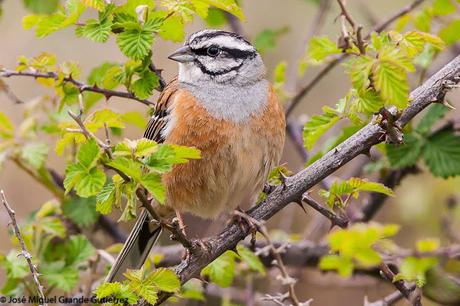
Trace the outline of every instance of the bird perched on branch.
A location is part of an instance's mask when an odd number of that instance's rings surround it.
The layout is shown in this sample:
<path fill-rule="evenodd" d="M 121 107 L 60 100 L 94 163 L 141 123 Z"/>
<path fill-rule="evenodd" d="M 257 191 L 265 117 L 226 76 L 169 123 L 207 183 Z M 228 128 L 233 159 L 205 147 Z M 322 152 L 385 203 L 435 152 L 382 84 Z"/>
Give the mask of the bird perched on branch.
<path fill-rule="evenodd" d="M 191 35 L 182 47 L 168 57 L 180 63 L 178 77 L 167 85 L 160 97 L 153 115 L 143 137 L 159 142 L 196 147 L 201 151 L 201 159 L 192 160 L 185 164 L 175 165 L 172 171 L 163 175 L 162 181 L 166 189 L 166 206 L 172 207 L 178 212 L 188 212 L 203 218 L 215 218 L 224 212 L 232 211 L 243 202 L 255 201 L 265 183 L 270 171 L 279 161 L 283 149 L 285 134 L 285 122 L 284 113 L 270 84 L 265 78 L 265 67 L 261 57 L 254 47 L 242 37 L 234 33 L 217 30 L 204 30 Z M 120 280 L 127 268 L 140 268 L 144 262 L 160 231 L 159 226 L 150 221 L 148 213 L 144 211 L 138 219 L 119 256 L 107 278 L 107 281 Z"/>

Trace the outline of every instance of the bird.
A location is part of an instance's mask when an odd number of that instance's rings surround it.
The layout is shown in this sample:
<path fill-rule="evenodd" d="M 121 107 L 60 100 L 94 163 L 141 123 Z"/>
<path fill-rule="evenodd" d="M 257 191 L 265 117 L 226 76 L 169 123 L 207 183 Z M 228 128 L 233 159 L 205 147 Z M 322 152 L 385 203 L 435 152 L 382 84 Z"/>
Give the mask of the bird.
<path fill-rule="evenodd" d="M 163 174 L 162 181 L 166 190 L 166 198 L 165 205 L 174 209 L 178 215 L 185 212 L 207 219 L 214 219 L 224 213 L 232 212 L 242 203 L 254 203 L 262 190 L 272 168 L 278 165 L 284 147 L 286 122 L 283 109 L 272 86 L 266 79 L 266 69 L 261 56 L 253 45 L 240 35 L 222 30 L 206 29 L 190 35 L 182 47 L 171 54 L 168 58 L 179 63 L 178 75 L 164 89 L 160 95 L 143 137 L 161 143 L 195 147 L 201 151 L 201 158 L 192 160 L 187 163 L 174 165 L 170 172 Z M 161 227 L 156 223 L 152 222 L 149 214 L 144 210 L 138 218 L 119 255 L 106 278 L 106 282 L 123 280 L 123 274 L 128 269 L 140 269 L 161 232 Z"/>

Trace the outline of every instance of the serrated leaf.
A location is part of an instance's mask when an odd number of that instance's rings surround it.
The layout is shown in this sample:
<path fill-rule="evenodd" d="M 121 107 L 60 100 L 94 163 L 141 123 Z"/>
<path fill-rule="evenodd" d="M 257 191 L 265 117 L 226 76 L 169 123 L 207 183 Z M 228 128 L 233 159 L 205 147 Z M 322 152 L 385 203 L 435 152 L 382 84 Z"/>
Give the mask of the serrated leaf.
<path fill-rule="evenodd" d="M 231 251 L 227 251 L 209 264 L 201 271 L 201 275 L 209 277 L 211 281 L 223 288 L 228 287 L 232 285 L 235 274 L 235 258 L 237 255 Z"/>
<path fill-rule="evenodd" d="M 153 43 L 153 32 L 159 30 L 160 23 L 157 21 L 148 21 L 142 26 L 135 22 L 131 22 L 125 25 L 126 29 L 124 31 L 117 35 L 116 41 L 122 52 L 127 56 L 135 60 L 143 59 L 149 54 L 151 46 Z"/>
<path fill-rule="evenodd" d="M 127 285 L 116 282 L 111 283 L 103 283 L 99 285 L 95 291 L 96 296 L 100 299 L 106 297 L 113 296 L 120 299 L 126 299 L 128 304 L 132 305 L 137 303 L 138 299 L 136 295 Z"/>
<path fill-rule="evenodd" d="M 129 159 L 122 157 L 117 157 L 107 162 L 106 165 L 107 165 L 124 173 L 132 178 L 137 181 L 139 181 L 142 173 L 141 169 L 141 165 L 139 162 Z"/>
<path fill-rule="evenodd" d="M 381 61 L 373 67 L 373 74 L 374 85 L 376 89 L 380 94 L 380 95 L 387 105 L 394 105 L 400 109 L 401 109 L 407 106 L 409 99 L 409 86 L 406 71 L 399 65 L 391 61 Z"/>
<path fill-rule="evenodd" d="M 200 151 L 196 148 L 181 146 L 166 144 L 162 144 L 164 145 L 159 146 L 158 150 L 151 155 L 144 163 L 153 170 L 162 173 L 167 172 L 171 170 L 173 165 L 187 163 L 191 159 L 197 159 L 201 158 Z"/>
<path fill-rule="evenodd" d="M 149 98 L 152 94 L 155 88 L 159 87 L 159 77 L 153 72 L 149 70 L 145 70 L 142 74 L 139 75 L 140 78 L 133 83 L 130 87 L 130 90 L 135 94 L 137 98 L 142 99 L 144 99 Z"/>
<path fill-rule="evenodd" d="M 266 272 L 265 271 L 265 267 L 258 256 L 256 255 L 250 250 L 244 246 L 238 243 L 237 247 L 237 251 L 241 258 L 243 262 L 245 262 L 252 270 L 257 272 L 261 274 L 263 276 L 265 276 Z"/>
<path fill-rule="evenodd" d="M 24 257 L 22 256 L 17 252 L 13 250 L 11 250 L 1 263 L 3 268 L 5 268 L 8 278 L 16 278 L 20 279 L 26 277 L 30 272 L 29 267 Z"/>
<path fill-rule="evenodd" d="M 129 270 L 123 275 L 130 281 L 128 286 L 140 296 L 144 298 L 148 302 L 151 304 L 155 304 L 157 297 L 158 289 L 155 284 L 151 278 L 147 276 L 143 269 L 139 270 Z"/>
<path fill-rule="evenodd" d="M 164 268 L 160 268 L 156 270 L 149 276 L 149 280 L 150 280 L 154 283 L 157 288 L 163 291 L 168 292 L 177 292 L 180 288 L 180 281 L 178 277 L 172 270 Z"/>
<path fill-rule="evenodd" d="M 433 257 L 420 258 L 412 257 L 407 257 L 402 260 L 402 262 L 399 267 L 400 273 L 398 273 L 393 281 L 400 280 L 415 281 L 418 287 L 422 287 L 426 282 L 426 272 L 437 264 L 438 260 Z"/>
<path fill-rule="evenodd" d="M 66 234 L 66 229 L 64 225 L 60 219 L 56 217 L 48 216 L 49 217 L 45 217 L 40 220 L 40 228 L 45 232 L 51 235 L 56 236 L 62 238 L 64 238 Z"/>
<path fill-rule="evenodd" d="M 82 198 L 76 197 L 71 199 L 63 205 L 63 212 L 65 216 L 66 216 L 76 224 L 81 227 L 86 227 L 92 225 L 96 222 L 98 215 L 96 211 L 96 200 L 94 197 L 88 198 Z"/>
<path fill-rule="evenodd" d="M 307 150 L 311 150 L 319 139 L 322 136 L 341 118 L 336 112 L 331 109 L 327 107 L 323 107 L 323 114 L 319 115 L 314 115 L 305 123 L 303 131 L 303 138 L 304 144 Z"/>
<path fill-rule="evenodd" d="M 399 46 L 405 50 L 410 58 L 412 58 L 418 55 L 423 51 L 426 44 L 431 44 L 437 51 L 443 48 L 445 44 L 444 44 L 443 40 L 436 36 L 428 33 L 415 31 L 410 31 L 412 32 L 405 33 L 402 38 L 399 42 Z"/>
<path fill-rule="evenodd" d="M 81 175 L 79 182 L 75 185 L 75 189 L 77 193 L 80 197 L 86 197 L 95 196 L 101 190 L 104 185 L 106 180 L 106 176 L 104 171 L 95 167 L 85 173 Z"/>
<path fill-rule="evenodd" d="M 431 129 L 434 124 L 444 117 L 446 113 L 450 110 L 449 108 L 441 104 L 437 103 L 433 104 L 432 104 L 426 114 L 420 121 L 417 125 L 415 129 L 417 132 L 423 135 L 427 134 Z"/>
<path fill-rule="evenodd" d="M 368 56 L 360 56 L 351 59 L 345 63 L 346 70 L 349 76 L 354 88 L 359 91 L 367 90 L 370 84 L 370 77 L 372 66 L 376 60 Z"/>
<path fill-rule="evenodd" d="M 81 145 L 79 150 L 77 154 L 77 160 L 79 164 L 88 169 L 94 166 L 101 155 L 101 150 L 100 148 L 94 139 L 90 139 L 85 143 Z"/>
<path fill-rule="evenodd" d="M 91 126 L 94 130 L 101 128 L 105 125 L 110 128 L 123 128 L 125 127 L 122 121 L 121 116 L 120 114 L 115 112 L 110 109 L 106 108 L 104 109 L 98 110 L 93 113 L 90 119 L 85 121 L 86 124 Z"/>
<path fill-rule="evenodd" d="M 343 51 L 338 48 L 336 43 L 332 41 L 326 36 L 321 37 L 314 37 L 310 40 L 309 47 L 307 53 L 308 57 L 312 59 L 317 62 L 320 62 L 330 55 L 339 54 Z"/>
<path fill-rule="evenodd" d="M 133 111 L 131 112 L 127 112 L 121 115 L 121 119 L 125 122 L 137 127 L 138 128 L 142 130 L 145 130 L 147 126 L 147 121 L 145 117 L 139 112 Z"/>
<path fill-rule="evenodd" d="M 212 6 L 223 10 L 232 14 L 236 16 L 240 19 L 244 20 L 245 18 L 242 10 L 238 4 L 235 0 L 191 0 L 191 1 L 195 6 L 196 7 L 203 7 L 203 5 Z"/>
<path fill-rule="evenodd" d="M 47 281 L 49 285 L 53 286 L 66 292 L 70 292 L 74 288 L 78 282 L 79 278 L 79 271 L 73 267 L 65 267 L 64 262 L 56 262 L 45 264 L 40 266 L 40 272 L 43 278 Z"/>
<path fill-rule="evenodd" d="M 103 187 L 98 194 L 96 198 L 97 199 L 96 206 L 96 211 L 100 212 L 100 213 L 105 215 L 111 213 L 114 201 L 115 201 L 115 192 L 116 192 L 114 183 L 110 182 Z"/>
<path fill-rule="evenodd" d="M 409 167 L 415 165 L 417 161 L 420 156 L 422 148 L 422 144 L 421 140 L 414 135 L 410 133 L 404 136 L 404 143 L 400 145 L 387 144 L 386 147 L 387 156 L 390 163 L 393 167 L 400 168 Z"/>
<path fill-rule="evenodd" d="M 66 251 L 66 266 L 77 266 L 87 260 L 96 253 L 95 249 L 84 235 L 80 234 L 71 236 L 69 240 L 66 243 L 65 249 Z"/>
<path fill-rule="evenodd" d="M 445 178 L 458 175 L 460 174 L 460 136 L 453 135 L 451 131 L 442 131 L 427 138 L 422 154 L 423 158 L 433 175 Z"/>
<path fill-rule="evenodd" d="M 352 106 L 355 111 L 361 113 L 368 114 L 372 114 L 377 112 L 383 107 L 384 103 L 378 93 L 371 89 L 367 89 L 356 94 L 356 99 L 352 101 Z"/>
<path fill-rule="evenodd" d="M 144 175 L 140 178 L 140 182 L 160 203 L 164 203 L 166 196 L 166 191 L 161 181 L 161 177 L 159 174 L 155 173 L 149 173 Z"/>
<path fill-rule="evenodd" d="M 109 37 L 111 30 L 112 22 L 108 19 L 99 20 L 91 19 L 86 21 L 85 25 L 76 28 L 76 34 L 78 37 L 83 36 L 93 41 L 102 43 L 107 41 Z"/>
<path fill-rule="evenodd" d="M 46 144 L 42 143 L 31 143 L 33 144 L 28 144 L 21 148 L 21 157 L 29 164 L 33 167 L 33 168 L 38 169 L 44 166 L 45 163 L 48 155 L 49 149 L 49 148 Z"/>

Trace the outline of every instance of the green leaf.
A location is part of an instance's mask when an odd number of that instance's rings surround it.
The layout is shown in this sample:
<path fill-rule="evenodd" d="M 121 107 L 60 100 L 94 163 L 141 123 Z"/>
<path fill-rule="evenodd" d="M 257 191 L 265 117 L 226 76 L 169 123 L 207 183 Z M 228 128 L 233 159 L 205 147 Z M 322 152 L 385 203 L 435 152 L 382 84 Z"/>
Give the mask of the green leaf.
<path fill-rule="evenodd" d="M 96 195 L 101 190 L 104 185 L 106 180 L 106 176 L 104 172 L 100 169 L 96 168 L 93 168 L 87 172 L 80 177 L 80 181 L 76 184 L 75 188 L 78 195 L 82 197 L 88 197 Z"/>
<path fill-rule="evenodd" d="M 406 71 L 399 65 L 394 62 L 385 60 L 385 61 L 380 60 L 377 65 L 374 66 L 373 77 L 375 87 L 387 104 L 394 105 L 400 109 L 401 109 L 407 106 L 409 99 L 409 86 Z"/>
<path fill-rule="evenodd" d="M 59 261 L 51 263 L 43 264 L 40 267 L 40 272 L 43 278 L 47 281 L 50 286 L 53 286 L 66 292 L 72 291 L 77 284 L 79 280 L 79 271 L 71 266 L 65 266 L 63 261 Z"/>
<path fill-rule="evenodd" d="M 378 93 L 371 89 L 360 91 L 357 95 L 355 100 L 353 100 L 353 108 L 356 112 L 368 114 L 372 114 L 377 112 L 383 107 L 384 103 Z"/>
<path fill-rule="evenodd" d="M 21 157 L 29 164 L 33 167 L 33 168 L 38 169 L 44 166 L 45 163 L 48 155 L 49 149 L 48 145 L 47 145 L 43 143 L 31 143 L 33 144 L 28 144 L 21 148 Z"/>
<path fill-rule="evenodd" d="M 196 7 L 203 7 L 203 5 L 209 7 L 209 6 L 213 6 L 220 9 L 230 13 L 236 16 L 240 19 L 244 20 L 244 15 L 242 10 L 238 4 L 235 0 L 191 0 L 192 4 Z"/>
<path fill-rule="evenodd" d="M 415 281 L 418 287 L 424 286 L 426 282 L 426 272 L 433 267 L 438 263 L 437 259 L 433 257 L 418 258 L 414 257 L 405 257 L 399 267 L 400 273 L 398 273 L 393 281 L 400 280 Z"/>
<path fill-rule="evenodd" d="M 171 16 L 164 21 L 161 27 L 161 29 L 159 33 L 160 37 L 161 37 L 166 40 L 170 40 L 174 42 L 181 42 L 184 40 L 185 36 L 184 24 L 182 19 L 178 16 Z"/>
<path fill-rule="evenodd" d="M 64 238 L 66 235 L 66 228 L 60 219 L 56 217 L 54 217 L 48 216 L 50 217 L 45 217 L 40 220 L 40 227 L 44 232 L 56 237 Z"/>
<path fill-rule="evenodd" d="M 124 31 L 117 35 L 116 41 L 119 47 L 124 54 L 129 57 L 135 60 L 143 59 L 149 54 L 151 47 L 153 43 L 153 32 L 160 30 L 160 22 L 153 20 L 148 20 L 144 25 L 140 25 L 137 23 L 131 22 L 126 25 L 126 29 Z"/>
<path fill-rule="evenodd" d="M 456 8 L 454 4 L 450 1 L 452 0 L 434 0 L 433 5 L 433 14 L 439 16 L 444 16 L 449 14 L 453 12 L 455 12 Z"/>
<path fill-rule="evenodd" d="M 338 48 L 336 43 L 332 41 L 326 36 L 320 37 L 314 37 L 310 40 L 309 47 L 307 53 L 308 57 L 312 59 L 317 62 L 320 62 L 330 55 L 339 54 L 343 51 L 339 48 Z"/>
<path fill-rule="evenodd" d="M 69 240 L 66 243 L 66 266 L 77 266 L 82 263 L 88 260 L 91 256 L 95 255 L 96 251 L 87 238 L 84 235 L 80 234 L 71 236 Z"/>
<path fill-rule="evenodd" d="M 425 32 L 430 32 L 431 28 L 432 14 L 430 8 L 426 8 L 416 15 L 414 20 L 414 24 L 418 30 Z"/>
<path fill-rule="evenodd" d="M 20 279 L 25 277 L 30 274 L 29 267 L 24 257 L 17 252 L 13 250 L 11 250 L 1 263 L 4 268 L 5 268 L 7 277 L 14 279 Z"/>
<path fill-rule="evenodd" d="M 97 161 L 101 155 L 101 151 L 100 148 L 94 139 L 90 139 L 85 143 L 81 145 L 79 150 L 77 154 L 77 159 L 78 163 L 87 169 L 94 167 Z"/>
<path fill-rule="evenodd" d="M 426 44 L 430 44 L 432 46 L 437 50 L 441 50 L 445 45 L 442 39 L 434 35 L 427 33 L 423 32 L 411 31 L 412 32 L 405 33 L 402 38 L 399 42 L 399 46 L 404 50 L 405 50 L 409 57 L 412 58 L 420 54 L 425 48 Z"/>
<path fill-rule="evenodd" d="M 66 216 L 76 224 L 81 227 L 87 227 L 94 224 L 98 217 L 96 210 L 96 201 L 94 197 L 84 198 L 74 197 L 64 204 L 63 208 L 63 212 L 65 216 Z"/>
<path fill-rule="evenodd" d="M 167 172 L 171 170 L 174 164 L 180 164 L 187 163 L 189 159 L 197 159 L 201 158 L 200 151 L 196 148 L 181 146 L 166 144 L 164 144 L 159 147 L 159 149 L 155 152 L 146 160 L 145 164 L 153 170 L 162 173 Z"/>
<path fill-rule="evenodd" d="M 156 270 L 148 277 L 154 283 L 157 288 L 163 291 L 168 292 L 177 292 L 180 288 L 180 281 L 178 277 L 172 270 L 164 268 L 160 268 Z"/>
<path fill-rule="evenodd" d="M 335 181 L 331 186 L 328 191 L 321 191 L 320 193 L 327 201 L 328 206 L 332 207 L 335 205 L 344 206 L 342 205 L 348 204 L 342 201 L 341 197 L 345 195 L 350 195 L 357 199 L 361 191 L 365 191 L 381 193 L 389 196 L 393 196 L 393 191 L 389 188 L 380 183 L 370 182 L 364 179 L 353 177 L 345 181 Z"/>
<path fill-rule="evenodd" d="M 99 11 L 103 10 L 105 8 L 106 4 L 105 0 L 81 0 L 82 3 L 87 7 L 95 9 Z"/>
<path fill-rule="evenodd" d="M 56 11 L 58 7 L 59 1 L 60 0 L 23 0 L 23 2 L 26 8 L 32 12 L 36 14 L 50 14 Z"/>
<path fill-rule="evenodd" d="M 207 266 L 201 271 L 201 275 L 209 277 L 211 281 L 223 288 L 229 287 L 232 285 L 235 274 L 235 259 L 238 255 L 231 251 L 227 251 L 224 253 Z"/>
<path fill-rule="evenodd" d="M 288 32 L 288 28 L 286 27 L 281 27 L 283 28 L 275 29 L 266 29 L 259 33 L 257 35 L 254 40 L 254 45 L 259 52 L 263 54 L 264 53 L 271 50 L 275 49 L 277 45 L 277 40 L 284 34 Z"/>
<path fill-rule="evenodd" d="M 96 42 L 102 43 L 107 41 L 109 37 L 111 30 L 112 22 L 108 18 L 101 20 L 90 19 L 86 21 L 85 25 L 76 28 L 76 35 L 79 37 L 83 36 L 87 38 Z"/>
<path fill-rule="evenodd" d="M 329 107 L 325 106 L 323 109 L 323 115 L 315 115 L 310 118 L 311 119 L 304 124 L 303 135 L 304 144 L 307 150 L 311 150 L 319 139 L 325 133 L 341 118 L 337 113 L 337 112 Z"/>
<path fill-rule="evenodd" d="M 422 154 L 423 158 L 433 175 L 445 178 L 458 175 L 460 174 L 460 136 L 453 135 L 451 131 L 442 131 L 427 138 Z"/>
<path fill-rule="evenodd" d="M 137 295 L 130 289 L 128 285 L 122 284 L 118 282 L 111 283 L 103 283 L 99 285 L 95 291 L 96 296 L 100 299 L 111 296 L 121 299 L 126 300 L 128 304 L 133 305 L 137 303 L 138 299 Z"/>
<path fill-rule="evenodd" d="M 413 134 L 409 133 L 404 136 L 404 143 L 401 145 L 386 144 L 386 148 L 387 156 L 390 163 L 393 167 L 400 168 L 409 167 L 415 165 L 421 153 L 423 144 L 419 138 Z"/>
<path fill-rule="evenodd" d="M 446 27 L 442 28 L 438 34 L 441 39 L 443 39 L 444 42 L 449 45 L 453 44 L 459 40 L 460 38 L 460 20 L 457 19 L 448 24 Z"/>
<path fill-rule="evenodd" d="M 11 122 L 4 112 L 0 112 L 0 137 L 7 139 L 12 138 L 14 134 L 13 126 Z"/>
<path fill-rule="evenodd" d="M 129 159 L 122 157 L 117 157 L 107 162 L 106 165 L 107 165 L 124 173 L 132 178 L 136 181 L 140 181 L 140 178 L 142 174 L 141 168 L 141 164 L 139 162 Z"/>
<path fill-rule="evenodd" d="M 129 270 L 124 274 L 126 278 L 130 281 L 129 283 L 129 287 L 140 296 L 144 298 L 148 302 L 151 304 L 155 304 L 157 297 L 158 288 L 151 277 L 147 276 L 143 269 L 139 270 Z"/>
<path fill-rule="evenodd" d="M 325 270 L 337 270 L 338 273 L 343 277 L 348 277 L 352 275 L 354 267 L 354 265 L 351 259 L 349 258 L 342 257 L 337 255 L 326 255 L 321 258 L 320 261 L 319 265 L 320 269 Z"/>
<path fill-rule="evenodd" d="M 346 70 L 349 76 L 353 86 L 356 90 L 361 91 L 367 90 L 370 84 L 370 76 L 372 67 L 376 60 L 368 56 L 358 56 L 360 57 L 355 57 L 345 63 Z"/>
<path fill-rule="evenodd" d="M 439 239 L 435 238 L 428 238 L 426 239 L 418 240 L 416 244 L 417 251 L 422 252 L 431 252 L 435 251 L 440 247 L 440 243 Z"/>
<path fill-rule="evenodd" d="M 159 85 L 159 77 L 153 72 L 149 70 L 145 70 L 140 76 L 140 78 L 133 83 L 130 87 L 130 90 L 135 94 L 137 98 L 141 99 L 145 99 L 150 97 L 152 94 L 154 89 L 158 87 Z"/>
<path fill-rule="evenodd" d="M 103 187 L 98 194 L 96 198 L 97 198 L 96 207 L 96 211 L 100 212 L 100 213 L 105 215 L 111 213 L 113 204 L 114 204 L 115 198 L 116 188 L 115 190 L 115 185 L 112 181 Z"/>
<path fill-rule="evenodd" d="M 415 129 L 419 134 L 425 135 L 430 132 L 430 131 L 434 124 L 444 117 L 446 113 L 450 110 L 449 108 L 439 103 L 435 103 L 430 106 L 430 107 L 426 114 L 420 121 L 417 125 Z"/>
<path fill-rule="evenodd" d="M 144 175 L 140 178 L 140 182 L 160 203 L 164 203 L 166 196 L 166 191 L 161 181 L 161 177 L 159 174 L 155 173 L 149 173 Z"/>
<path fill-rule="evenodd" d="M 237 246 L 237 252 L 240 256 L 243 262 L 245 262 L 252 270 L 257 272 L 261 274 L 263 276 L 265 276 L 266 272 L 265 273 L 265 268 L 259 257 L 252 252 L 251 250 L 240 244 L 238 245 Z"/>
<path fill-rule="evenodd" d="M 199 282 L 195 279 L 191 279 L 182 286 L 182 290 L 181 295 L 183 298 L 188 299 L 200 301 L 205 301 L 205 299 L 204 295 L 202 291 L 203 291 Z"/>
<path fill-rule="evenodd" d="M 224 11 L 214 8 L 209 8 L 207 16 L 205 20 L 208 26 L 214 28 L 222 26 L 226 24 L 227 23 L 227 19 L 225 15 Z"/>
<path fill-rule="evenodd" d="M 91 126 L 94 130 L 101 128 L 103 128 L 105 124 L 106 126 L 110 128 L 123 128 L 125 127 L 122 121 L 121 116 L 121 115 L 108 108 L 98 110 L 93 113 L 90 119 L 85 122 L 87 126 Z"/>
<path fill-rule="evenodd" d="M 137 127 L 138 128 L 142 130 L 145 130 L 147 126 L 147 122 L 146 118 L 139 112 L 133 111 L 131 112 L 127 112 L 121 115 L 121 119 L 125 122 Z"/>

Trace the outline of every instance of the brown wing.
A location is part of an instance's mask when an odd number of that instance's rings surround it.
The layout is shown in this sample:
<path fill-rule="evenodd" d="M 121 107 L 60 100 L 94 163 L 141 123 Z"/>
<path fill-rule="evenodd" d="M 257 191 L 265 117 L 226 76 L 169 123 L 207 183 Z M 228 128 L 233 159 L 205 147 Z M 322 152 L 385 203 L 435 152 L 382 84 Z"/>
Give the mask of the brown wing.
<path fill-rule="evenodd" d="M 169 112 L 168 108 L 174 96 L 178 89 L 178 82 L 176 77 L 165 87 L 159 98 L 153 114 L 147 125 L 147 127 L 144 133 L 144 138 L 150 139 L 156 141 L 157 143 L 161 143 L 165 141 L 162 132 L 165 127 L 167 122 L 169 119 Z"/>

